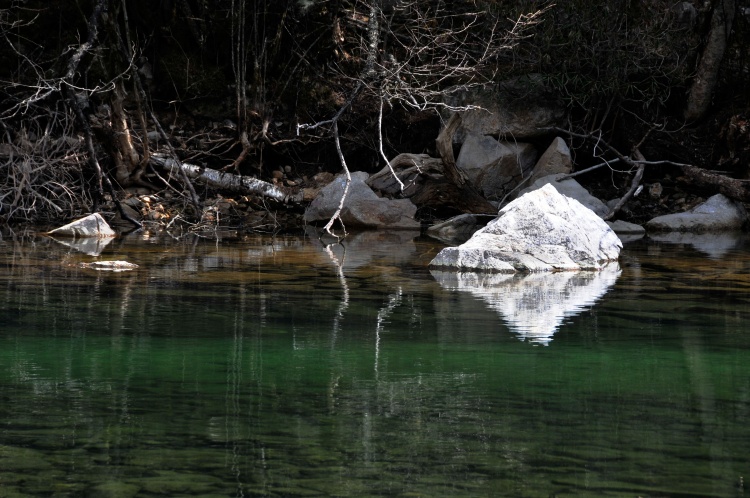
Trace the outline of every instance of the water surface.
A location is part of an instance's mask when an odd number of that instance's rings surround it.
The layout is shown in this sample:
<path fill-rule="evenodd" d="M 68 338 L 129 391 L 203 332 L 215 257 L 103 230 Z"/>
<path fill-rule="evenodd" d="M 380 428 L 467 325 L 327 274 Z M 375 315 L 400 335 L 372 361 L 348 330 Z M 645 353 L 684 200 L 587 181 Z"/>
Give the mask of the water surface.
<path fill-rule="evenodd" d="M 566 275 L 526 278 L 433 275 L 426 266 L 442 245 L 404 232 L 354 234 L 341 245 L 324 247 L 315 237 L 180 238 L 158 235 L 125 237 L 97 250 L 82 252 L 44 237 L 4 235 L 0 250 L 0 496 L 746 496 L 744 481 L 750 467 L 750 306 L 750 258 L 744 240 L 733 238 L 717 249 L 717 239 L 646 241 L 625 245 L 620 264 L 599 275 Z M 115 273 L 82 268 L 79 263 L 123 259 L 141 265 L 137 270 Z"/>

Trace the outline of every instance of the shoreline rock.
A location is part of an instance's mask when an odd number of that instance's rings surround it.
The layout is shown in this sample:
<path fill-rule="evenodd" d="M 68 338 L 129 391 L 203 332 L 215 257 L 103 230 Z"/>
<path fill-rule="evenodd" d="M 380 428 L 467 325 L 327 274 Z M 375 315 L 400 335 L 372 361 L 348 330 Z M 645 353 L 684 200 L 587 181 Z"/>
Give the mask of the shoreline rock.
<path fill-rule="evenodd" d="M 515 200 L 501 210 L 498 217 L 477 232 L 465 243 L 459 246 L 444 248 L 430 263 L 431 268 L 505 273 L 524 272 L 599 270 L 607 263 L 618 259 L 622 243 L 612 229 L 592 211 L 577 201 L 558 192 L 553 185 L 548 184 Z"/>
<path fill-rule="evenodd" d="M 747 212 L 742 204 L 732 200 L 721 194 L 716 194 L 701 204 L 688 211 L 655 217 L 646 223 L 647 231 L 668 232 L 692 232 L 696 233 L 722 231 L 732 231 L 741 230 L 748 219 Z"/>
<path fill-rule="evenodd" d="M 114 231 L 99 213 L 94 213 L 48 232 L 47 235 L 62 237 L 85 238 L 107 238 L 117 236 Z"/>
<path fill-rule="evenodd" d="M 351 181 L 348 194 L 341 213 L 341 219 L 346 227 L 404 229 L 420 229 L 421 223 L 414 219 L 417 208 L 409 199 L 395 199 L 381 198 L 365 183 L 369 176 L 366 172 L 353 172 L 351 176 Z M 345 175 L 339 175 L 329 184 L 322 188 L 317 196 L 304 212 L 304 222 L 328 221 L 338 207 L 345 187 Z"/>

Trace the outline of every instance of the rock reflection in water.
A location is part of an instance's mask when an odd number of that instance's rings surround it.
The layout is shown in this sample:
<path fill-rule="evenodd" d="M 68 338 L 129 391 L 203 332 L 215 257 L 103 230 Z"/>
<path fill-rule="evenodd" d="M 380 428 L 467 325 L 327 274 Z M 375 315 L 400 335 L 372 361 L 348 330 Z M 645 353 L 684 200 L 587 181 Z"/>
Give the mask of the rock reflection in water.
<path fill-rule="evenodd" d="M 657 232 L 649 234 L 649 239 L 659 242 L 674 244 L 678 244 L 689 245 L 706 254 L 709 258 L 718 260 L 724 257 L 730 252 L 742 247 L 747 241 L 747 236 L 741 232 L 694 233 L 684 232 L 671 232 L 659 233 Z"/>
<path fill-rule="evenodd" d="M 600 272 L 543 272 L 524 275 L 512 274 L 463 273 L 431 270 L 432 275 L 442 287 L 449 290 L 467 292 L 476 297 L 480 298 L 506 322 L 509 328 L 523 340 L 538 344 L 548 345 L 565 318 L 574 316 L 592 305 L 609 291 L 621 273 L 619 265 L 615 263 L 605 266 Z"/>
<path fill-rule="evenodd" d="M 98 238 L 94 237 L 78 238 L 70 238 L 64 239 L 52 237 L 50 236 L 49 238 L 63 245 L 90 256 L 97 256 L 101 255 L 107 245 L 111 243 L 114 239 L 113 237 L 108 237 Z"/>

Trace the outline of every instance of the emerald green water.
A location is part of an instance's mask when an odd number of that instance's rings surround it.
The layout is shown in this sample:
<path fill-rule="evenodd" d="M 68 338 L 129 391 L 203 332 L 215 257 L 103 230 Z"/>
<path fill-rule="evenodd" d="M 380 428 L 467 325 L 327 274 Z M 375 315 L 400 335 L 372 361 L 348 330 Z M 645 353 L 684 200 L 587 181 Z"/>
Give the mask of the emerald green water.
<path fill-rule="evenodd" d="M 685 243 L 639 242 L 625 245 L 618 270 L 603 284 L 576 277 L 554 292 L 555 280 L 491 282 L 477 290 L 430 273 L 426 265 L 442 245 L 408 234 L 355 234 L 342 245 L 325 248 L 313 237 L 254 237 L 238 240 L 130 236 L 109 244 L 99 256 L 89 256 L 44 237 L 4 235 L 0 250 L 0 496 L 634 496 L 748 496 L 744 480 L 750 473 L 750 255 L 742 239 L 711 255 Z M 556 309 L 554 295 L 570 296 L 601 284 L 593 299 L 559 311 L 558 323 L 547 336 L 529 324 Z M 127 260 L 141 267 L 117 274 L 78 266 L 95 260 Z M 510 308 L 526 311 L 513 319 Z"/>

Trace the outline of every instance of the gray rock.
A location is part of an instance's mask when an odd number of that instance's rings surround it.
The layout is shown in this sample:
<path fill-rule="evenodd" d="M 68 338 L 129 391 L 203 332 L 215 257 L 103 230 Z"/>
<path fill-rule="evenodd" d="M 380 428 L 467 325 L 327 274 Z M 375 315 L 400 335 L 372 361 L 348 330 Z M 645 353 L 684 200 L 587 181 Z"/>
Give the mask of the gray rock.
<path fill-rule="evenodd" d="M 117 235 L 99 213 L 95 213 L 74 221 L 61 227 L 52 230 L 49 234 L 60 237 L 76 237 L 87 238 L 85 237 L 100 238 L 113 237 Z"/>
<path fill-rule="evenodd" d="M 611 222 L 609 220 L 607 223 L 610 227 L 618 236 L 623 244 L 642 239 L 645 236 L 646 232 L 645 228 L 639 225 L 619 220 Z"/>
<path fill-rule="evenodd" d="M 606 222 L 614 232 L 619 235 L 621 234 L 634 235 L 645 235 L 646 231 L 645 228 L 640 225 L 623 221 L 621 220 L 610 222 Z"/>
<path fill-rule="evenodd" d="M 498 217 L 474 234 L 470 240 L 457 247 L 449 247 L 440 251 L 429 265 L 434 268 L 445 268 L 463 271 L 512 272 L 526 272 L 572 270 L 600 270 L 605 263 L 617 260 L 622 244 L 618 237 L 603 220 L 576 200 L 560 194 L 553 186 L 548 184 L 515 200 L 501 210 Z"/>
<path fill-rule="evenodd" d="M 532 173 L 532 177 L 529 181 L 533 184 L 537 179 L 547 176 L 557 174 L 569 174 L 572 170 L 572 160 L 569 147 L 562 138 L 556 137 L 539 159 L 533 169 Z"/>
<path fill-rule="evenodd" d="M 536 190 L 547 184 L 552 184 L 558 192 L 568 197 L 575 199 L 601 217 L 608 214 L 610 210 L 602 201 L 592 195 L 574 179 L 570 178 L 559 182 L 557 180 L 563 174 L 551 175 L 540 178 L 534 182 L 531 186 L 523 190 L 520 195 Z"/>
<path fill-rule="evenodd" d="M 493 200 L 501 199 L 509 191 L 516 187 L 522 178 L 528 176 L 536 161 L 537 152 L 533 145 L 527 143 L 501 142 L 491 137 L 469 133 L 464 142 L 456 162 L 458 168 L 464 171 L 470 180 L 486 199 Z"/>
<path fill-rule="evenodd" d="M 734 201 L 721 194 L 717 194 L 711 197 L 703 203 L 688 211 L 656 217 L 646 223 L 647 230 L 654 231 L 699 232 L 707 232 L 729 230 L 740 230 L 747 219 L 747 214 L 742 204 Z"/>
<path fill-rule="evenodd" d="M 350 188 L 341 213 L 341 218 L 346 227 L 381 228 L 396 228 L 419 229 L 421 224 L 413 218 L 417 208 L 410 200 L 406 199 L 393 200 L 379 197 L 365 182 L 369 175 L 363 172 L 354 172 L 352 176 Z M 304 216 L 305 222 L 328 221 L 339 205 L 344 189 L 346 180 L 344 175 L 338 175 L 334 181 L 322 188 L 316 197 L 306 210 Z"/>

